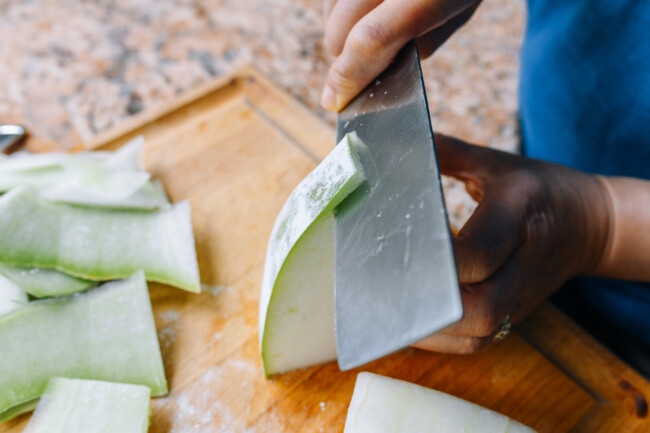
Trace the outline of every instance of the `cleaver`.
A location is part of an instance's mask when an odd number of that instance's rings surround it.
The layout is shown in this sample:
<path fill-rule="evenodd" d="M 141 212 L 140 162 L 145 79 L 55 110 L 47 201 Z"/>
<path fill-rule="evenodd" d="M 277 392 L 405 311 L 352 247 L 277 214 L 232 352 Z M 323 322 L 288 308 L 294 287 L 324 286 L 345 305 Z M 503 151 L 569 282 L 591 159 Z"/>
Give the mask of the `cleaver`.
<path fill-rule="evenodd" d="M 441 181 L 427 101 L 416 44 L 412 40 L 399 53 L 389 67 L 337 115 L 337 140 L 354 131 L 365 145 L 359 146 L 360 158 L 367 180 L 337 207 L 335 217 L 335 325 L 337 356 L 340 370 L 352 369 L 410 345 L 459 320 L 463 314 L 451 235 L 442 190 Z"/>

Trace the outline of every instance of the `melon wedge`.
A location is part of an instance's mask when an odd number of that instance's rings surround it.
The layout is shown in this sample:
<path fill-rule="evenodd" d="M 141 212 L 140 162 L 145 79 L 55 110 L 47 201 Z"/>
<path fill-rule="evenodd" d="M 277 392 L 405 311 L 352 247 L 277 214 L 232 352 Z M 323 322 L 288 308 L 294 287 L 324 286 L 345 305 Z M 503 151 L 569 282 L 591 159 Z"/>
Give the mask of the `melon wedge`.
<path fill-rule="evenodd" d="M 365 372 L 358 375 L 353 395 L 348 411 L 344 433 L 523 433 L 534 433 L 534 430 L 501 414 L 453 396 L 414 384 Z"/>
<path fill-rule="evenodd" d="M 43 394 L 51 378 L 58 377 L 89 379 L 145 385 L 151 389 L 152 395 L 161 396 L 168 392 L 158 340 L 146 283 L 142 271 L 126 279 L 108 283 L 84 293 L 30 302 L 26 305 L 0 318 L 0 422 L 33 409 L 37 399 Z"/>
<path fill-rule="evenodd" d="M 174 205 L 171 209 L 155 212 L 144 212 L 85 208 L 52 203 L 42 198 L 37 192 L 27 187 L 19 187 L 0 197 L 0 254 L 0 262 L 17 266 L 55 269 L 84 279 L 102 281 L 126 277 L 140 269 L 144 270 L 148 280 L 164 283 L 192 292 L 200 293 L 199 275 L 192 229 L 189 204 L 185 202 Z"/>
<path fill-rule="evenodd" d="M 17 267 L 0 263 L 0 275 L 2 275 L 12 282 L 25 292 L 37 298 L 65 295 L 82 291 L 94 286 L 96 282 L 71 276 L 55 270 L 49 269 Z"/>
<path fill-rule="evenodd" d="M 88 380 L 60 378 L 52 378 L 24 432 L 29 433 L 147 433 L 149 425 L 150 399 L 150 389 L 144 386 Z"/>
<path fill-rule="evenodd" d="M 0 275 L 0 316 L 6 314 L 28 303 L 28 299 L 27 294 L 16 284 L 10 280 Z"/>
<path fill-rule="evenodd" d="M 365 180 L 359 159 L 358 146 L 362 145 L 356 135 L 347 135 L 336 147 L 293 191 L 281 210 L 273 228 L 267 251 L 260 301 L 259 324 L 260 347 L 264 370 L 267 376 L 330 361 L 336 358 L 334 328 L 334 208 Z"/>

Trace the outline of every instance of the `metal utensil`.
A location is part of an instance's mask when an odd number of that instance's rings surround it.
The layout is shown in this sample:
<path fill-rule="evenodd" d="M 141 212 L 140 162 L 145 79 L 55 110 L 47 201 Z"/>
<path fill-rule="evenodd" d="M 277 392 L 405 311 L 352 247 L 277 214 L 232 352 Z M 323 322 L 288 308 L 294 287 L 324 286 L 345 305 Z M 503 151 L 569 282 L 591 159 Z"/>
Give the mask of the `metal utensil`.
<path fill-rule="evenodd" d="M 15 147 L 19 145 L 22 140 L 26 137 L 26 130 L 22 126 L 16 125 L 6 124 L 4 125 L 0 125 L 0 153 L 10 153 Z"/>
<path fill-rule="evenodd" d="M 450 232 L 443 197 L 428 108 L 416 45 L 412 41 L 399 54 L 388 68 L 339 114 L 337 132 L 339 140 L 347 133 L 355 131 L 365 145 L 359 154 L 368 180 L 338 207 L 335 218 L 335 288 L 336 342 L 339 366 L 343 370 L 354 368 L 407 346 L 453 323 L 462 317 L 462 306 Z"/>

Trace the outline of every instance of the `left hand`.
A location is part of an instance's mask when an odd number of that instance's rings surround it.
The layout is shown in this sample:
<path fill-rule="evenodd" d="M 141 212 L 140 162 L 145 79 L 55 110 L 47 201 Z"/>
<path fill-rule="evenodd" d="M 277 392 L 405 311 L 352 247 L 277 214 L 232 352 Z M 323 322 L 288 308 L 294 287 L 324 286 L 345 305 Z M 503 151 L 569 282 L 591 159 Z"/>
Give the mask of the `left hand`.
<path fill-rule="evenodd" d="M 565 282 L 576 275 L 594 273 L 605 252 L 610 234 L 611 203 L 605 186 L 598 177 L 566 167 L 467 144 L 457 139 L 437 134 L 436 141 L 441 172 L 462 180 L 471 196 L 480 204 L 454 241 L 464 312 L 463 320 L 413 345 L 427 350 L 450 353 L 474 353 L 489 343 L 506 317 L 510 316 L 513 323 L 522 319 Z"/>

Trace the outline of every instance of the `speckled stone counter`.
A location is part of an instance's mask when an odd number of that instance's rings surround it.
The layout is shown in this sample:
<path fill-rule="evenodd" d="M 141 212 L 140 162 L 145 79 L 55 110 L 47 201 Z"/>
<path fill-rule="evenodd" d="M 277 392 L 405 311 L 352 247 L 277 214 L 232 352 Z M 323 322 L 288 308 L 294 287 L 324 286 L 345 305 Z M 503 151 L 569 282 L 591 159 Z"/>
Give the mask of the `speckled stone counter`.
<path fill-rule="evenodd" d="M 322 45 L 323 24 L 321 0 L 108 0 L 89 2 L 74 0 L 1 0 L 0 8 L 0 123 L 22 123 L 37 138 L 58 143 L 58 147 L 69 148 L 87 140 L 136 113 L 168 101 L 199 84 L 243 66 L 252 64 L 333 125 L 335 117 L 319 107 L 320 92 L 330 60 Z M 518 54 L 525 17 L 524 0 L 486 0 L 466 27 L 450 39 L 434 56 L 423 63 L 434 129 L 501 149 L 517 150 L 516 130 Z M 460 186 L 446 181 L 449 206 L 454 221 L 458 224 L 470 213 L 471 203 Z"/>

